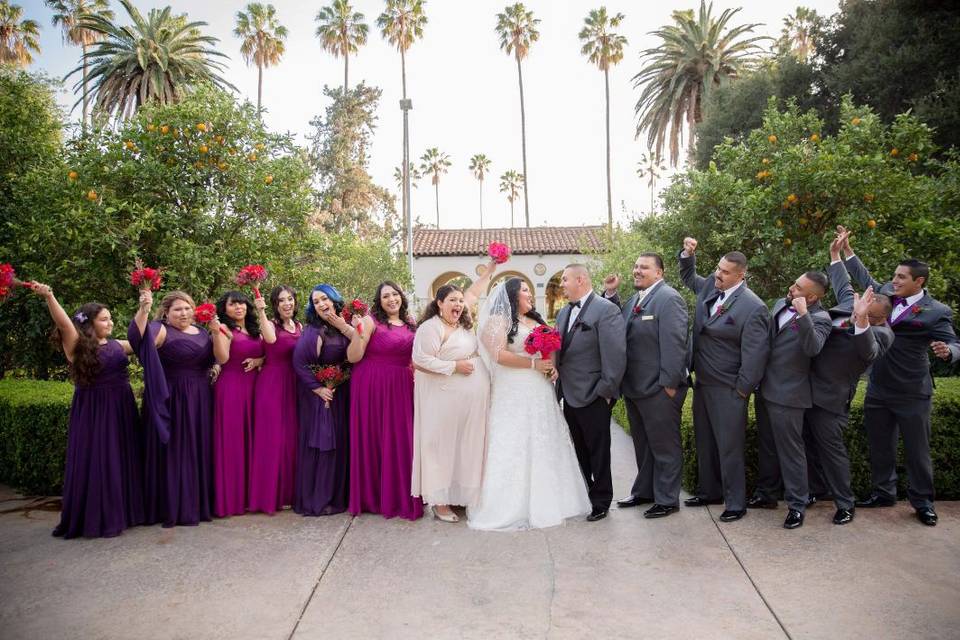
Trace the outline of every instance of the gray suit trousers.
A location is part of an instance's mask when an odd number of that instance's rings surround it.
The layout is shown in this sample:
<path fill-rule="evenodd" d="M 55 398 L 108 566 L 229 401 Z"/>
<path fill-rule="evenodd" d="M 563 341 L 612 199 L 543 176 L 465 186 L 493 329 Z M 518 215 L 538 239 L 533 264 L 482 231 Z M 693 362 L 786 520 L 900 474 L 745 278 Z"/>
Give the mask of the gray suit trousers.
<path fill-rule="evenodd" d="M 757 494 L 769 501 L 776 501 L 776 489 L 778 476 L 782 476 L 784 491 L 784 498 L 790 508 L 804 513 L 809 493 L 805 445 L 803 436 L 804 416 L 805 409 L 785 406 L 765 400 L 758 396 L 755 403 L 756 409 L 759 444 L 759 472 Z"/>
<path fill-rule="evenodd" d="M 837 508 L 853 509 L 855 500 L 851 487 L 850 463 L 843 435 L 848 421 L 848 415 L 837 413 L 815 406 L 806 410 L 804 416 L 805 426 L 813 440 L 823 475 L 829 491 L 832 495 Z"/>
<path fill-rule="evenodd" d="M 668 506 L 679 506 L 682 468 L 682 452 L 680 431 L 681 413 L 686 393 L 686 387 L 680 387 L 672 400 L 663 390 L 647 398 L 624 398 L 634 446 L 638 472 L 630 494 L 638 497 L 651 498 L 657 504 Z"/>
<path fill-rule="evenodd" d="M 903 436 L 905 460 L 908 477 L 908 498 L 913 508 L 932 507 L 934 499 L 933 471 L 929 443 L 931 427 L 930 418 L 932 402 L 930 398 L 905 397 L 892 392 L 881 395 L 872 394 L 869 387 L 864 403 L 864 421 L 868 438 L 873 483 L 877 494 L 895 500 L 897 496 L 897 476 L 896 471 L 898 432 Z"/>
<path fill-rule="evenodd" d="M 745 438 L 748 402 L 731 387 L 699 385 L 694 392 L 693 412 L 698 464 L 698 496 L 711 500 L 723 498 L 727 510 L 739 511 L 746 509 L 745 468 Z"/>

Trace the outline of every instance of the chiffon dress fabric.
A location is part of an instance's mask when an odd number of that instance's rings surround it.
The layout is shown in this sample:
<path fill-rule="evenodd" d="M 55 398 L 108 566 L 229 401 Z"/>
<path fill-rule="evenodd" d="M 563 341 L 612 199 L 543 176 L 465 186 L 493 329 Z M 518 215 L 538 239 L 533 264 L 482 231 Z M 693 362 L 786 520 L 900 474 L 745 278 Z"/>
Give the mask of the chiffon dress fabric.
<path fill-rule="evenodd" d="M 378 513 L 387 518 L 398 517 L 414 521 L 423 515 L 423 501 L 411 495 L 411 478 L 413 455 L 414 380 L 411 365 L 414 331 L 406 326 L 394 326 L 374 320 L 376 328 L 368 343 L 362 360 L 354 365 L 351 383 L 351 419 L 350 490 L 349 511 L 355 515 L 365 512 Z"/>
<path fill-rule="evenodd" d="M 214 472 L 214 514 L 219 517 L 244 514 L 247 502 L 247 489 L 252 439 L 254 393 L 257 377 L 257 370 L 244 371 L 243 361 L 249 358 L 257 358 L 263 356 L 263 343 L 259 337 L 254 338 L 237 329 L 233 329 L 228 361 L 222 365 L 221 372 L 214 386 L 213 454 Z"/>
<path fill-rule="evenodd" d="M 292 358 L 293 370 L 297 379 L 299 427 L 294 506 L 294 512 L 307 516 L 329 515 L 344 512 L 347 508 L 349 449 L 349 411 L 351 400 L 351 379 L 335 388 L 330 407 L 313 391 L 323 386 L 316 378 L 310 366 L 345 365 L 349 340 L 337 331 L 307 325 L 296 344 Z M 318 338 L 322 341 L 319 354 L 317 348 Z"/>
<path fill-rule="evenodd" d="M 418 368 L 415 373 L 414 446 L 411 492 L 429 504 L 474 506 L 479 498 L 483 468 L 490 390 L 490 378 L 483 361 L 479 358 L 477 338 L 473 332 L 458 326 L 444 338 L 447 329 L 438 315 L 418 326 L 413 351 L 413 362 Z M 470 375 L 455 373 L 457 360 L 469 360 L 475 367 Z"/>
<path fill-rule="evenodd" d="M 294 350 L 303 328 L 297 323 L 295 332 L 290 332 L 276 325 L 276 341 L 272 344 L 264 342 L 265 362 L 257 377 L 254 398 L 253 436 L 248 496 L 248 510 L 271 514 L 293 503 L 297 449 L 298 420 L 297 407 L 297 381 L 292 362 Z"/>
<path fill-rule="evenodd" d="M 53 533 L 54 537 L 116 537 L 125 529 L 143 523 L 145 519 L 142 484 L 142 467 L 139 442 L 140 419 L 127 371 L 129 361 L 121 344 L 112 338 L 98 348 L 99 371 L 90 385 L 75 385 L 69 417 L 61 518 Z"/>

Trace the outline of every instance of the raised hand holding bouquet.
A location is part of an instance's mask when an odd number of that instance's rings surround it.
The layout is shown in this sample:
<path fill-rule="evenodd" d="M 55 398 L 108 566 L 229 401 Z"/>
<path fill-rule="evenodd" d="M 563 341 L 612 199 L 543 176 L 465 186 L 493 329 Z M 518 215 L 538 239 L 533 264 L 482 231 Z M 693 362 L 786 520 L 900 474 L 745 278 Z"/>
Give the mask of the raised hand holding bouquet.
<path fill-rule="evenodd" d="M 258 286 L 267 279 L 268 274 L 266 269 L 261 265 L 251 264 L 243 267 L 238 273 L 235 279 L 236 284 L 243 286 L 248 285 L 252 286 L 255 298 L 262 298 L 261 293 Z"/>
<path fill-rule="evenodd" d="M 15 286 L 20 286 L 32 289 L 35 283 L 31 282 L 25 282 L 17 279 L 15 269 L 8 263 L 0 264 L 0 300 L 7 297 Z"/>
<path fill-rule="evenodd" d="M 197 323 L 207 326 L 217 316 L 215 304 L 208 302 L 196 306 L 194 317 Z M 219 326 L 219 331 L 225 335 L 229 335 L 227 331 L 223 326 Z"/>

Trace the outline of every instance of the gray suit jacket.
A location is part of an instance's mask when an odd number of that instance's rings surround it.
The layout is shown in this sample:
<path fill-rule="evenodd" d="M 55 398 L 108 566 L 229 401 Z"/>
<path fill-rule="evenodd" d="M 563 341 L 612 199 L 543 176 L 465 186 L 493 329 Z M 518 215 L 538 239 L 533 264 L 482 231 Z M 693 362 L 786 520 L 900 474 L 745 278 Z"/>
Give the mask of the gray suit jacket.
<path fill-rule="evenodd" d="M 856 335 L 850 320 L 853 301 L 853 292 L 846 269 L 841 262 L 829 266 L 828 272 L 838 304 L 829 311 L 832 320 L 843 320 L 844 326 L 831 326 L 831 332 L 820 353 L 811 363 L 811 380 L 812 400 L 814 405 L 840 415 L 846 415 L 861 376 L 871 364 L 888 350 L 894 341 L 893 331 L 887 326 L 871 326 L 864 332 Z"/>
<path fill-rule="evenodd" d="M 818 302 L 808 307 L 808 313 L 801 317 L 796 317 L 779 328 L 778 316 L 787 305 L 786 298 L 781 298 L 774 305 L 770 315 L 770 354 L 759 391 L 763 399 L 783 406 L 798 408 L 808 408 L 812 406 L 812 395 L 809 373 L 812 358 L 819 354 L 830 333 L 831 327 L 831 317 Z"/>
<path fill-rule="evenodd" d="M 618 307 L 592 292 L 585 301 L 572 327 L 567 328 L 570 309 L 568 304 L 557 314 L 556 325 L 563 339 L 562 346 L 555 356 L 559 377 L 556 387 L 558 398 L 562 398 L 567 405 L 577 408 L 589 405 L 599 397 L 610 399 L 617 399 L 626 364 L 623 320 Z"/>
<path fill-rule="evenodd" d="M 635 313 L 639 292 L 629 298 L 622 311 L 626 329 L 626 344 L 627 364 L 621 387 L 622 396 L 634 398 L 646 398 L 661 392 L 663 388 L 677 388 L 685 383 L 687 375 L 687 352 L 688 314 L 685 301 L 679 293 L 662 280 L 653 288 Z"/>
<path fill-rule="evenodd" d="M 724 303 L 725 312 L 709 317 L 708 303 L 714 302 L 718 294 L 713 277 L 705 278 L 697 274 L 695 256 L 679 257 L 680 274 L 685 285 L 697 294 L 693 328 L 691 335 L 691 370 L 696 372 L 696 385 L 721 386 L 735 389 L 746 396 L 753 392 L 762 378 L 769 352 L 769 312 L 765 304 L 744 283 Z"/>
<path fill-rule="evenodd" d="M 948 344 L 952 353 L 951 362 L 960 361 L 960 345 L 952 325 L 952 312 L 950 308 L 934 299 L 924 290 L 924 295 L 915 306 L 916 312 L 910 310 L 896 318 L 892 318 L 890 324 L 895 336 L 893 344 L 887 353 L 873 365 L 869 385 L 878 387 L 884 392 L 891 392 L 902 396 L 929 397 L 932 393 L 933 385 L 930 373 L 929 346 L 931 341 L 942 341 Z M 873 286 L 874 290 L 889 295 L 893 295 L 890 283 L 883 284 L 873 279 L 863 264 L 855 254 L 844 262 L 852 280 L 862 288 Z"/>

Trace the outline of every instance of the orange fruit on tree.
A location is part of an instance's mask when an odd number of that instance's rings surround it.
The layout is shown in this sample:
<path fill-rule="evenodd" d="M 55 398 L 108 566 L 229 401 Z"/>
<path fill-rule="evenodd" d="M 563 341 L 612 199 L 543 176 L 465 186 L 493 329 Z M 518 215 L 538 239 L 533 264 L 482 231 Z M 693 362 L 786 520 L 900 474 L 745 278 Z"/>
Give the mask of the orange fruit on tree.
<path fill-rule="evenodd" d="M 201 154 L 205 154 L 207 153 L 209 149 L 208 149 L 207 145 L 204 144 L 199 146 L 198 150 Z"/>
<path fill-rule="evenodd" d="M 912 153 L 908 156 L 908 160 L 911 162 L 916 162 L 918 159 L 918 154 L 916 153 Z"/>
<path fill-rule="evenodd" d="M 896 148 L 891 149 L 890 154 L 893 157 L 897 157 L 899 154 L 900 153 L 898 148 L 894 147 Z"/>
<path fill-rule="evenodd" d="M 877 226 L 877 222 L 873 219 L 868 219 L 867 224 L 868 228 L 873 229 Z"/>
<path fill-rule="evenodd" d="M 151 132 L 155 131 L 156 127 L 153 123 L 151 123 L 147 125 L 147 130 Z"/>
<path fill-rule="evenodd" d="M 265 184 L 269 185 L 272 184 L 272 183 L 274 179 L 272 175 L 267 175 L 265 178 Z"/>
<path fill-rule="evenodd" d="M 768 136 L 768 140 L 771 144 L 775 144 L 776 143 L 778 139 L 776 135 L 772 134 Z"/>
<path fill-rule="evenodd" d="M 861 118 L 857 117 L 853 117 L 851 121 L 851 124 L 855 126 L 859 126 L 862 122 Z"/>
<path fill-rule="evenodd" d="M 265 146 L 261 143 L 257 143 L 255 146 L 255 148 L 259 151 L 260 151 L 264 150 Z"/>
<path fill-rule="evenodd" d="M 201 132 L 206 132 L 207 130 L 207 125 L 204 123 L 199 123 L 196 125 L 196 129 Z"/>
<path fill-rule="evenodd" d="M 785 246 L 789 246 L 792 245 L 792 239 L 788 237 L 784 239 L 783 243 Z"/>
<path fill-rule="evenodd" d="M 73 170 L 68 173 L 68 176 L 69 180 L 74 181 L 78 178 L 79 175 L 77 171 Z"/>
<path fill-rule="evenodd" d="M 796 202 L 797 201 L 797 197 L 795 194 L 791 193 L 787 196 L 787 201 L 792 204 Z"/>
<path fill-rule="evenodd" d="M 874 201 L 875 197 L 872 193 L 868 193 L 863 196 L 864 201 L 869 203 Z"/>
<path fill-rule="evenodd" d="M 126 140 L 128 141 L 125 141 L 124 145 L 128 150 L 132 150 L 135 148 L 135 144 L 130 140 Z"/>
<path fill-rule="evenodd" d="M 223 145 L 225 141 L 225 138 L 221 135 L 219 135 L 215 137 L 215 141 L 219 144 Z"/>
<path fill-rule="evenodd" d="M 228 167 L 227 163 L 221 161 L 217 166 L 221 171 L 225 171 Z"/>
<path fill-rule="evenodd" d="M 810 136 L 810 140 L 813 142 L 817 142 L 821 139 L 820 138 L 819 134 L 815 133 Z"/>
<path fill-rule="evenodd" d="M 91 188 L 86 195 L 87 199 L 91 201 L 95 201 L 98 197 L 98 195 L 96 191 L 92 189 Z"/>
<path fill-rule="evenodd" d="M 251 152 L 248 156 L 248 160 L 252 161 L 256 161 L 257 157 L 255 153 Z"/>
<path fill-rule="evenodd" d="M 167 125 L 162 125 L 160 128 L 160 132 L 163 134 L 167 134 L 171 128 Z"/>
<path fill-rule="evenodd" d="M 770 161 L 769 160 L 768 158 L 763 158 L 760 162 L 764 165 L 768 165 Z"/>

